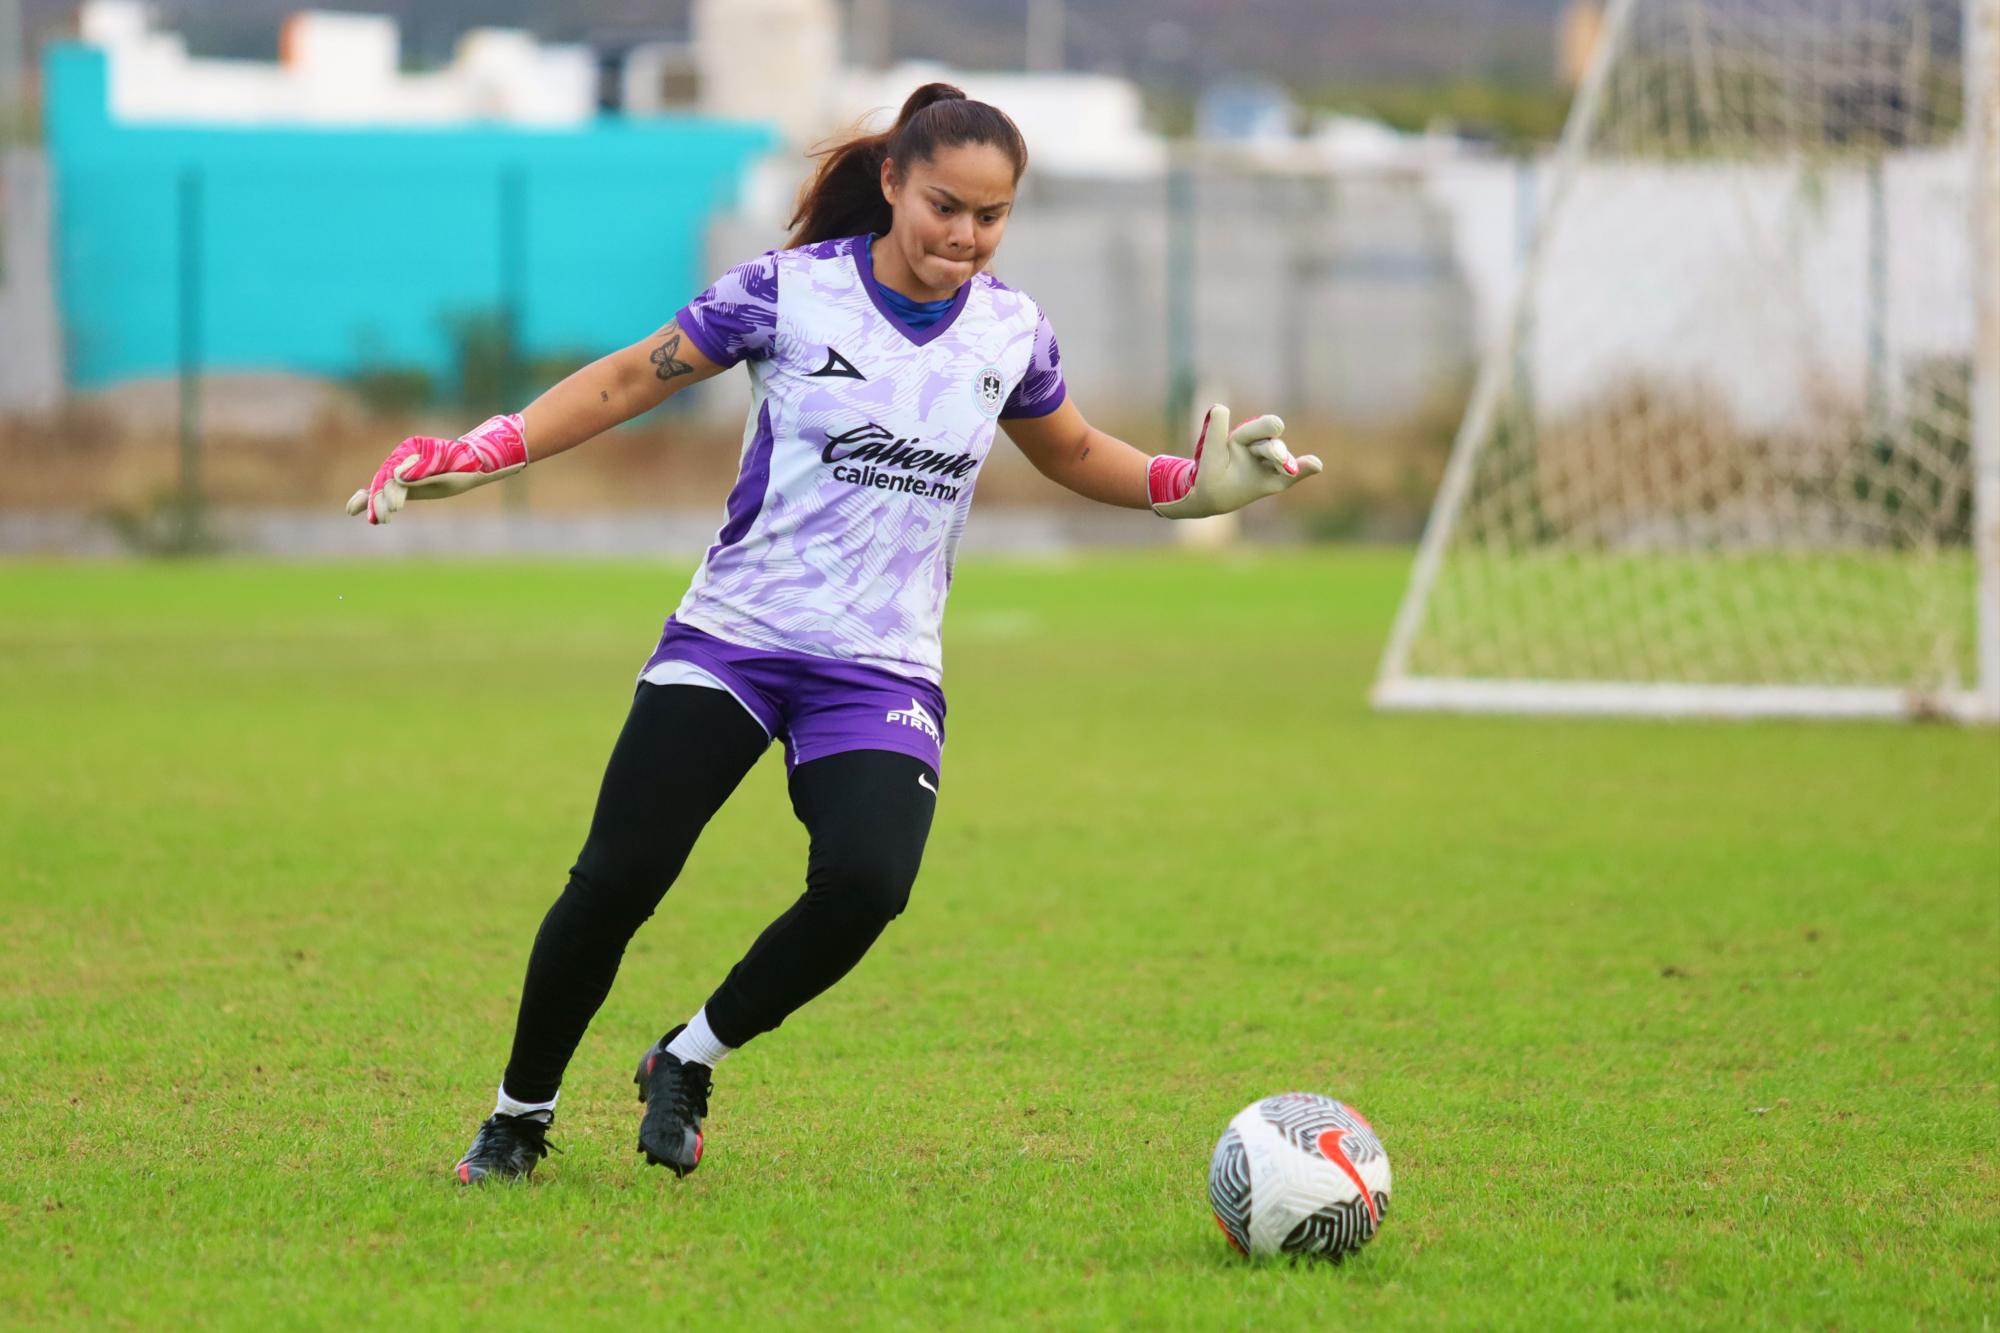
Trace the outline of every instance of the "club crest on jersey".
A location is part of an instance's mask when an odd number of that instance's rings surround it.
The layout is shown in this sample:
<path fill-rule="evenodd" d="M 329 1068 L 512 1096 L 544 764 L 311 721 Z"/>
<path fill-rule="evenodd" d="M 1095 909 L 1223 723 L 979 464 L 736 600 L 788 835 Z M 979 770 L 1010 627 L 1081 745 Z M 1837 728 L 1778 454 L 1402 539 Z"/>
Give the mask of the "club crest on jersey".
<path fill-rule="evenodd" d="M 996 418 L 1003 404 L 1005 395 L 1004 379 L 998 367 L 987 366 L 980 371 L 974 383 L 974 395 L 981 412 L 989 418 Z"/>

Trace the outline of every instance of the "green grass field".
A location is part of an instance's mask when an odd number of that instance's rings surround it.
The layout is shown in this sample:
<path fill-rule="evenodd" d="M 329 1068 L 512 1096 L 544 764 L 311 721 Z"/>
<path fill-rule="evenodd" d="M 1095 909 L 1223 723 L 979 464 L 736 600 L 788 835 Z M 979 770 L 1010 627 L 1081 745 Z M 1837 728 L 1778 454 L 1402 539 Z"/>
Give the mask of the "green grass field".
<path fill-rule="evenodd" d="M 1444 677 L 1847 687 L 1887 686 L 1920 691 L 1968 689 L 1977 678 L 1976 566 L 1968 549 L 1854 552 L 1719 550 L 1698 554 L 1605 552 L 1553 546 L 1516 551 L 1465 544 L 1453 548 L 1443 565 L 1410 659 L 1412 673 Z"/>
<path fill-rule="evenodd" d="M 635 1156 L 631 1061 L 665 1024 L 683 1019 L 801 882 L 805 851 L 774 749 L 722 814 L 627 962 L 568 1077 L 553 1156 L 528 1186 L 465 1191 L 446 1173 L 492 1102 L 529 941 L 575 854 L 638 666 L 691 566 L 0 566 L 0 1220 L 0 1324 L 117 1327 L 1245 1327 L 1991 1327 L 2000 1293 L 2000 743 L 1991 732 L 1868 725 L 1676 725 L 1372 715 L 1361 701 L 1407 567 L 1407 552 L 1120 557 L 962 567 L 947 634 L 948 735 L 941 810 L 911 908 L 850 978 L 720 1070 L 704 1168 L 683 1184 Z M 1345 1097 L 1374 1119 L 1397 1173 L 1393 1210 L 1375 1244 L 1342 1266 L 1241 1263 L 1207 1217 L 1204 1168 L 1226 1118 L 1255 1097 L 1296 1087 Z"/>

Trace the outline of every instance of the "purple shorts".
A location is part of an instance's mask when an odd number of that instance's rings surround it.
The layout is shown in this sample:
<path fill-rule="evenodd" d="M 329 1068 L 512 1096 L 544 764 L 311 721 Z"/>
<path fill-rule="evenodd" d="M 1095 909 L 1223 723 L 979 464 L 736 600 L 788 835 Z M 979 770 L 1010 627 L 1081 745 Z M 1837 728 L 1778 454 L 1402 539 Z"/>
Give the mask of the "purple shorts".
<path fill-rule="evenodd" d="M 773 738 L 784 742 L 788 773 L 802 763 L 852 750 L 887 750 L 916 757 L 940 775 L 945 699 L 937 684 L 857 663 L 802 653 L 752 648 L 730 643 L 669 617 L 661 638 L 641 674 L 641 679 L 700 681 L 703 674 L 732 693 Z M 676 663 L 697 669 L 696 673 L 675 670 Z"/>

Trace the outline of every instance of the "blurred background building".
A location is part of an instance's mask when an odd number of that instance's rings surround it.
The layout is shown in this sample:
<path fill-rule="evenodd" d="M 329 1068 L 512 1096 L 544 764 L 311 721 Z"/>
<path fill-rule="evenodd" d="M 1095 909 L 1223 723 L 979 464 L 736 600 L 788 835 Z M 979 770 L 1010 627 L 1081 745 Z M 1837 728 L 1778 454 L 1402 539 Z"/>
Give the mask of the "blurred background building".
<path fill-rule="evenodd" d="M 723 267 L 780 244 L 814 145 L 887 119 L 915 85 L 943 78 L 1010 112 L 1030 143 L 1031 165 L 997 270 L 1046 306 L 1063 340 L 1066 374 L 1094 420 L 1151 449 L 1176 448 L 1196 400 L 1279 406 L 1297 427 L 1339 440 L 1341 484 L 1318 489 L 1327 512 L 1273 511 L 1317 530 L 1410 537 L 1420 525 L 1481 349 L 1500 329 L 1544 203 L 1565 100 L 1601 37 L 1602 8 L 1589 0 L 1511 0 L 1474 13 L 1452 5 L 1265 0 L 1222 22 L 1196 5 L 1030 0 L 990 16 L 922 0 L 693 0 L 657 6 L 590 0 L 556 17 L 535 6 L 378 0 L 365 12 L 294 11 L 281 1 L 0 0 L 0 106 L 7 107 L 0 246 L 0 419 L 66 422 L 0 430 L 59 471 L 51 439 L 165 439 L 180 484 L 205 461 L 200 484 L 226 502 L 233 444 L 258 441 L 263 493 L 282 490 L 288 448 L 302 497 L 324 484 L 305 448 L 350 467 L 407 424 L 443 431 L 524 401 L 572 367 L 656 328 Z M 1914 154 L 1875 200 L 1833 191 L 1824 205 L 1864 228 L 1876 213 L 1918 238 L 1937 185 Z M 742 377 L 727 377 L 668 407 L 676 429 L 728 437 L 748 400 Z M 1554 399 L 1602 374 L 1616 342 L 1533 369 Z M 1686 193 L 1690 302 L 1729 273 L 1703 270 L 1700 220 L 1719 206 L 1698 189 Z M 1688 350 L 1753 407 L 1740 347 Z M 1000 469 L 984 495 L 1061 503 Z M 0 505 L 52 504 L 77 488 L 53 482 Z M 478 14 L 524 16 L 557 37 L 469 20 Z M 590 492 L 618 506 L 647 490 L 607 483 Z M 1834 274 L 1825 301 L 1861 299 Z"/>
<path fill-rule="evenodd" d="M 331 378 L 399 368 L 446 374 L 453 328 L 481 319 L 507 325 L 523 363 L 603 348 L 644 333 L 722 266 L 779 242 L 812 145 L 858 125 L 879 125 L 918 82 L 946 78 L 1009 110 L 1034 153 L 1021 216 L 1003 257 L 1007 277 L 1041 296 L 1062 328 L 1079 394 L 1111 418 L 1152 415 L 1197 364 L 1213 389 L 1376 421 L 1407 415 L 1461 371 L 1468 354 L 1465 278 L 1451 248 L 1455 229 L 1429 196 L 1427 180 L 1448 163 L 1493 162 L 1481 144 L 1404 133 L 1356 116 L 1306 117 L 1275 82 L 1222 81 L 1197 99 L 1193 138 L 1171 149 L 1132 77 L 1058 69 L 1062 5 L 1035 4 L 1043 70 L 975 71 L 932 61 L 870 61 L 867 25 L 884 23 L 888 6 L 813 0 L 703 0 L 688 7 L 685 31 L 650 39 L 544 44 L 522 30 L 471 28 L 441 68 L 408 70 L 395 17 L 309 11 L 283 18 L 274 62 L 197 56 L 139 0 L 88 0 L 76 9 L 75 39 L 44 48 L 40 92 L 46 149 L 11 167 L 10 274 L 58 273 L 57 282 L 9 281 L 3 298 L 21 356 L 4 383 L 7 406 L 46 409 L 58 396 L 174 373 L 193 355 L 207 373 L 278 372 Z M 1202 314 L 1180 355 L 1168 345 L 1169 305 Z M 707 410 L 725 417 L 740 405 L 710 393 Z"/>
<path fill-rule="evenodd" d="M 309 502 L 337 456 L 350 468 L 400 429 L 439 429 L 523 402 L 576 364 L 644 335 L 725 266 L 780 243 L 815 144 L 886 121 L 915 85 L 942 78 L 1006 109 L 1024 129 L 1033 161 L 999 270 L 1044 303 L 1062 334 L 1071 386 L 1097 421 L 1155 449 L 1174 445 L 1197 398 L 1282 404 L 1291 419 L 1381 436 L 1348 452 L 1368 478 L 1347 489 L 1346 512 L 1406 533 L 1418 522 L 1474 352 L 1473 311 L 1497 306 L 1515 248 L 1452 209 L 1488 210 L 1515 227 L 1522 168 L 1479 135 L 1399 130 L 1371 116 L 1303 105 L 1277 80 L 1209 67 L 1189 22 L 1151 22 L 1132 58 L 1070 69 L 1069 53 L 1105 36 L 1057 0 L 1029 2 L 1009 68 L 971 68 L 907 50 L 922 7 L 883 0 L 696 0 L 548 41 L 522 28 L 464 24 L 441 40 L 426 11 L 386 0 L 372 13 L 268 10 L 269 53 L 230 49 L 211 5 L 0 0 L 0 57 L 11 49 L 0 300 L 9 353 L 0 369 L 0 414 L 45 474 L 64 472 L 58 437 L 152 459 L 109 470 L 128 481 L 112 508 L 158 509 L 169 486 L 211 501 Z M 729 377 L 669 407 L 679 427 L 727 438 L 747 402 L 747 386 Z M 10 496 L 5 508 L 91 505 L 58 476 Z M 984 493 L 1013 498 L 1004 462 Z M 634 489 L 605 484 L 592 493 L 629 505 Z M 258 481 L 232 482 L 253 453 Z M 1494 253 L 1458 253 L 1469 236 Z"/>

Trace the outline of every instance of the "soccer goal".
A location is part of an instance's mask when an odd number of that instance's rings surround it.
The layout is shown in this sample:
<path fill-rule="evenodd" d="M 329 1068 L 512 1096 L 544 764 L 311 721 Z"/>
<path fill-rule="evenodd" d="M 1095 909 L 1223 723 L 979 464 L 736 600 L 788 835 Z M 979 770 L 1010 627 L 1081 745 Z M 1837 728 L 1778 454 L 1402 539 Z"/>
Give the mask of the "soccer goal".
<path fill-rule="evenodd" d="M 1373 691 L 1381 707 L 1584 713 L 2000 718 L 2000 0 L 1612 0 L 1552 167 L 1505 331 L 1487 351 Z"/>

